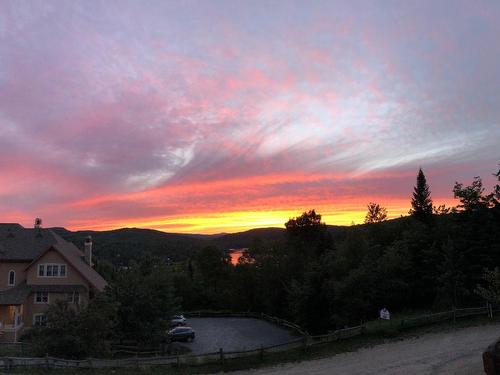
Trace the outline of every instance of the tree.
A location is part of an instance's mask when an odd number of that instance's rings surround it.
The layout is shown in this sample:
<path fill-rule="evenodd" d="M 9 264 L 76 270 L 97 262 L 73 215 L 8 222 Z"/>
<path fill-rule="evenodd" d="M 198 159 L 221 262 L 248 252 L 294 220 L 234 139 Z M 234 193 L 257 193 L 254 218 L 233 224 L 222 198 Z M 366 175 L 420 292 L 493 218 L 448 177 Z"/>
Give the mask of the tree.
<path fill-rule="evenodd" d="M 285 225 L 287 232 L 293 236 L 297 236 L 308 237 L 314 235 L 325 228 L 325 224 L 321 222 L 321 215 L 316 213 L 314 209 L 304 213 L 300 216 L 295 218 L 290 219 Z"/>
<path fill-rule="evenodd" d="M 458 306 L 462 296 L 467 292 L 465 285 L 465 276 L 463 271 L 464 257 L 461 253 L 455 246 L 452 240 L 448 239 L 441 247 L 442 255 L 442 261 L 439 267 L 438 285 L 439 303 L 446 306 L 453 307 Z"/>
<path fill-rule="evenodd" d="M 202 249 L 196 254 L 195 261 L 196 269 L 201 277 L 204 286 L 207 292 L 213 291 L 216 295 L 218 292 L 218 286 L 222 280 L 226 279 L 230 270 L 231 260 L 228 254 L 216 247 L 212 246 L 207 246 Z"/>
<path fill-rule="evenodd" d="M 413 196 L 411 204 L 412 204 L 412 208 L 409 213 L 416 218 L 424 221 L 429 218 L 432 214 L 432 201 L 428 184 L 427 184 L 425 176 L 421 168 L 420 167 L 417 177 L 417 184 L 414 188 Z"/>
<path fill-rule="evenodd" d="M 117 314 L 118 304 L 111 299 L 106 293 L 100 293 L 85 306 L 75 306 L 61 300 L 57 300 L 49 306 L 47 313 L 47 326 L 41 327 L 36 327 L 27 334 L 26 337 L 33 345 L 36 355 L 43 355 L 47 354 L 68 358 L 85 358 L 91 356 L 101 356 L 109 353 L 109 343 L 116 333 Z"/>
<path fill-rule="evenodd" d="M 118 272 L 110 290 L 111 297 L 119 303 L 117 331 L 123 339 L 130 339 L 143 343 L 161 339 L 164 330 L 168 328 L 171 317 L 178 311 L 178 300 L 175 298 L 171 270 L 160 258 L 147 257 L 139 263 L 133 263 L 127 268 Z"/>
<path fill-rule="evenodd" d="M 367 206 L 368 210 L 367 214 L 366 214 L 364 223 L 367 224 L 372 223 L 381 222 L 387 219 L 387 212 L 386 208 L 382 207 L 378 204 L 372 202 Z"/>
<path fill-rule="evenodd" d="M 461 204 L 457 206 L 465 212 L 470 212 L 475 211 L 479 209 L 488 207 L 491 203 L 493 195 L 483 196 L 484 189 L 482 184 L 482 180 L 479 176 L 475 176 L 473 181 L 471 185 L 464 187 L 462 183 L 456 182 L 453 189 L 454 197 L 459 199 Z"/>
<path fill-rule="evenodd" d="M 328 232 L 326 224 L 321 221 L 321 215 L 316 213 L 314 209 L 303 213 L 301 216 L 290 219 L 285 224 L 285 226 L 289 241 L 289 245 L 296 251 L 295 255 L 307 258 L 310 255 L 318 255 L 331 246 L 331 237 Z M 294 259 L 298 262 L 304 262 L 306 259 Z"/>
<path fill-rule="evenodd" d="M 444 205 L 434 206 L 433 207 L 433 214 L 436 215 L 440 216 L 441 215 L 446 215 L 453 211 L 452 210 L 452 209 L 443 204 Z"/>
<path fill-rule="evenodd" d="M 485 270 L 483 277 L 483 279 L 486 285 L 482 286 L 478 285 L 476 289 L 476 293 L 483 297 L 486 300 L 491 303 L 500 304 L 500 270 L 497 266 L 494 270 Z"/>

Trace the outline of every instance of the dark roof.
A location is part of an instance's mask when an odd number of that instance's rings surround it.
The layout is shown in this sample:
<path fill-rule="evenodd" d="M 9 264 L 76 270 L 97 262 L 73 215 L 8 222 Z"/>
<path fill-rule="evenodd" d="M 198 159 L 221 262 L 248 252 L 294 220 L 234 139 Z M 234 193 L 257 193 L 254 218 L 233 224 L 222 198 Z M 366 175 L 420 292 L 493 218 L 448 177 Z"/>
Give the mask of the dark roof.
<path fill-rule="evenodd" d="M 25 261 L 34 259 L 42 252 L 52 245 L 58 242 L 56 236 L 51 230 L 42 228 L 38 229 L 34 228 L 27 229 L 18 224 L 9 224 L 0 224 L 0 260 L 23 260 Z"/>
<path fill-rule="evenodd" d="M 100 275 L 83 260 L 83 253 L 72 243 L 67 241 L 49 229 L 38 228 L 29 229 L 25 228 L 18 224 L 0 224 L 0 261 L 27 261 L 32 262 L 30 265 L 50 249 L 54 249 L 60 253 L 93 287 L 100 291 L 104 290 L 107 283 Z"/>
<path fill-rule="evenodd" d="M 59 243 L 54 246 L 68 261 L 94 288 L 102 292 L 108 284 L 101 275 L 86 263 L 83 259 L 75 245 L 71 243 L 64 241 L 66 242 Z"/>
<path fill-rule="evenodd" d="M 0 305 L 18 305 L 24 303 L 31 292 L 30 287 L 23 283 L 15 287 L 4 291 L 0 292 Z"/>

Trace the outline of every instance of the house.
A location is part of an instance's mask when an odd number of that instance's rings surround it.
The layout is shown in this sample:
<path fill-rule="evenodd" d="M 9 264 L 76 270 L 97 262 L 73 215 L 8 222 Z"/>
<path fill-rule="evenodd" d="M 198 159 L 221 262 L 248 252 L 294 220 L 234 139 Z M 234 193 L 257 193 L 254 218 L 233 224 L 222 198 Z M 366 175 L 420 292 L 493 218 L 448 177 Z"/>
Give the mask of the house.
<path fill-rule="evenodd" d="M 0 224 L 0 342 L 14 342 L 18 341 L 23 331 L 37 325 L 46 325 L 46 314 L 49 304 L 57 300 L 64 300 L 76 306 L 87 303 L 90 296 L 94 293 L 103 291 L 107 284 L 105 280 L 93 269 L 92 260 L 92 242 L 90 237 L 85 240 L 83 253 L 72 243 L 65 240 L 51 230 L 41 228 L 41 220 L 37 219 L 34 228 L 25 228 L 18 224 Z"/>

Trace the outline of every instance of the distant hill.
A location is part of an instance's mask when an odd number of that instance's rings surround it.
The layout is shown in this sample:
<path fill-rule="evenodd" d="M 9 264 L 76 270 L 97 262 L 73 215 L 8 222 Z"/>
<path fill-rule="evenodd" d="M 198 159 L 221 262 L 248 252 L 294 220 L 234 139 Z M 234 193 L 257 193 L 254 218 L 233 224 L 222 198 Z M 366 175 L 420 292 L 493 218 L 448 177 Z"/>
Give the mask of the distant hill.
<path fill-rule="evenodd" d="M 278 240 L 282 238 L 285 230 L 280 228 L 264 228 L 254 229 L 239 233 L 206 235 L 202 234 L 188 234 L 168 233 L 150 229 L 128 228 L 106 231 L 72 231 L 59 227 L 50 228 L 65 239 L 72 242 L 83 250 L 84 239 L 88 236 L 92 236 L 94 254 L 98 257 L 109 261 L 116 265 L 126 265 L 131 260 L 138 259 L 146 253 L 164 258 L 169 258 L 175 261 L 181 261 L 186 259 L 202 247 L 213 245 L 225 250 L 233 248 L 249 247 L 255 239 L 259 238 L 266 242 Z"/>
<path fill-rule="evenodd" d="M 183 261 L 205 246 L 216 246 L 225 250 L 251 247 L 255 240 L 259 239 L 265 243 L 275 242 L 284 239 L 285 228 L 259 228 L 237 233 L 226 234 L 222 233 L 213 235 L 168 233 L 150 229 L 128 228 L 106 231 L 70 231 L 64 228 L 56 227 L 51 229 L 67 240 L 74 243 L 83 250 L 84 239 L 88 236 L 92 236 L 94 254 L 101 259 L 107 260 L 116 265 L 127 265 L 130 260 L 138 259 L 145 254 L 149 254 L 161 257 L 165 259 L 169 258 L 174 261 Z M 365 224 L 353 227 L 347 226 L 329 226 L 328 229 L 335 241 L 343 237 L 354 228 L 365 230 Z M 393 219 L 380 224 L 388 229 L 396 225 L 403 219 Z"/>
<path fill-rule="evenodd" d="M 84 241 L 87 236 L 92 236 L 94 253 L 97 257 L 110 261 L 116 265 L 124 265 L 128 264 L 129 260 L 137 259 L 145 254 L 149 254 L 165 258 L 170 258 L 174 261 L 184 260 L 200 248 L 206 245 L 207 241 L 211 238 L 210 236 L 196 235 L 196 236 L 163 232 L 154 230 L 133 228 L 125 228 L 108 231 L 69 231 L 64 228 L 52 228 L 52 230 L 67 240 L 72 242 L 82 249 Z"/>
<path fill-rule="evenodd" d="M 210 240 L 210 244 L 226 250 L 230 249 L 247 248 L 251 246 L 256 239 L 260 239 L 264 242 L 273 242 L 282 239 L 285 232 L 285 228 L 260 228 L 256 229 L 252 229 L 247 231 L 229 234 L 224 235 Z"/>

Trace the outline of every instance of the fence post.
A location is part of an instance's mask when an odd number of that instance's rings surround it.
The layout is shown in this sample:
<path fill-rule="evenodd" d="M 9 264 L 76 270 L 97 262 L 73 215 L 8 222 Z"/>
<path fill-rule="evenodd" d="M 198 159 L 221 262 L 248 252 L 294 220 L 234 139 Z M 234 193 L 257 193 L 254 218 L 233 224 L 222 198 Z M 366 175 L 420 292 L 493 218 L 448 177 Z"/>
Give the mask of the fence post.
<path fill-rule="evenodd" d="M 260 359 L 263 363 L 264 359 L 264 350 L 263 345 L 261 345 L 260 350 Z"/>
<path fill-rule="evenodd" d="M 453 324 L 457 323 L 456 322 L 456 308 L 457 307 L 453 306 Z"/>
<path fill-rule="evenodd" d="M 50 370 L 50 365 L 49 360 L 48 353 L 46 353 L 45 358 L 46 369 L 49 370 Z"/>
<path fill-rule="evenodd" d="M 308 350 L 309 345 L 310 347 L 310 337 L 311 336 L 307 335 L 305 336 L 304 337 L 304 343 L 303 348 L 304 352 L 307 352 Z"/>
<path fill-rule="evenodd" d="M 361 334 L 365 334 L 367 332 L 367 328 L 365 324 L 363 323 L 361 327 Z"/>
<path fill-rule="evenodd" d="M 224 367 L 224 361 L 225 363 L 224 354 L 223 348 L 220 348 L 219 351 L 220 362 L 222 367 Z"/>

